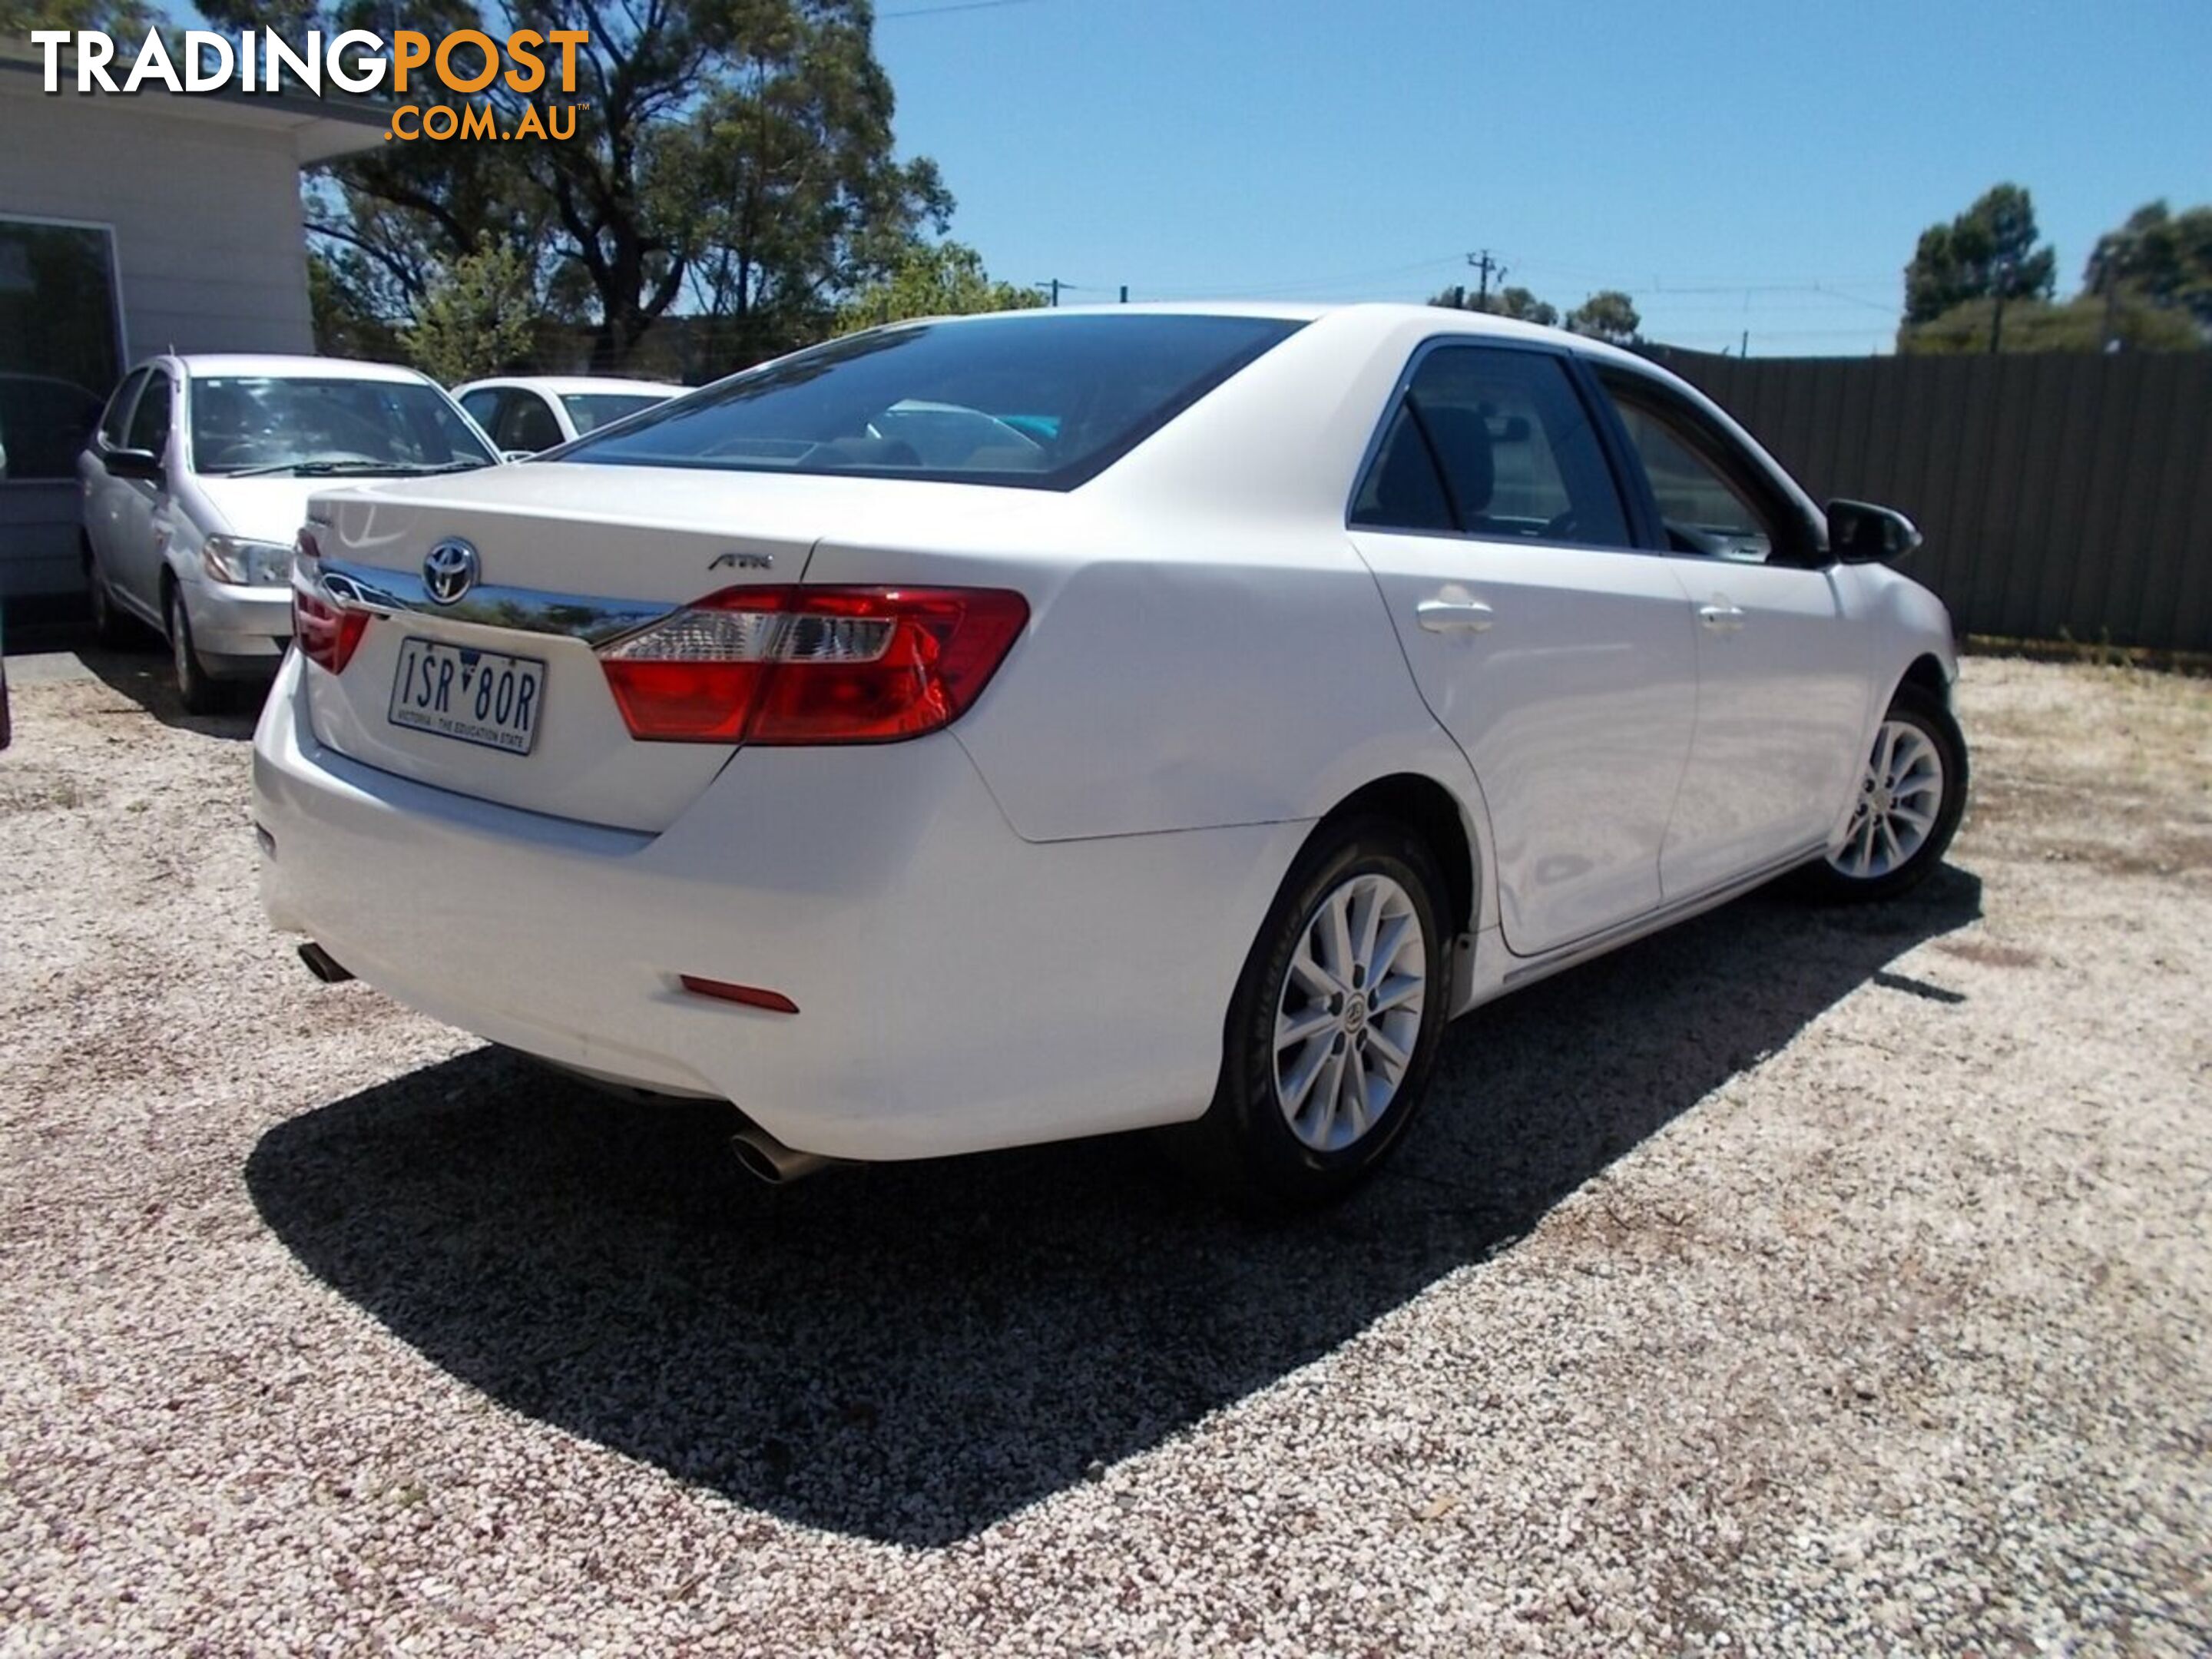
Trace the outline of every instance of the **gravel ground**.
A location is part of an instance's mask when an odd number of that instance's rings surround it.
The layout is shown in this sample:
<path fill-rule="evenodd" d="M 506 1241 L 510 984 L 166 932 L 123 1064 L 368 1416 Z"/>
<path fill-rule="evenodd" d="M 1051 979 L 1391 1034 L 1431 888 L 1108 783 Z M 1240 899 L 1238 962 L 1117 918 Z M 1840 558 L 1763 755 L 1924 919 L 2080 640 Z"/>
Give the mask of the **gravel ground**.
<path fill-rule="evenodd" d="M 724 1653 L 2203 1653 L 2212 1650 L 2212 687 L 2126 672 L 1973 660 L 1963 689 L 1978 794 L 1951 869 L 1895 908 L 1839 914 L 1759 896 L 1489 1009 L 1454 1030 L 1430 1112 L 1389 1175 L 1337 1212 L 1293 1227 L 1236 1221 L 1174 1184 L 1140 1144 L 1109 1141 L 757 1188 L 735 1169 L 712 1109 L 641 1110 L 590 1096 L 349 987 L 317 987 L 258 919 L 246 815 L 246 720 L 184 719 L 155 687 L 158 659 L 118 657 L 82 683 L 18 684 L 16 743 L 0 774 L 0 1651 Z"/>

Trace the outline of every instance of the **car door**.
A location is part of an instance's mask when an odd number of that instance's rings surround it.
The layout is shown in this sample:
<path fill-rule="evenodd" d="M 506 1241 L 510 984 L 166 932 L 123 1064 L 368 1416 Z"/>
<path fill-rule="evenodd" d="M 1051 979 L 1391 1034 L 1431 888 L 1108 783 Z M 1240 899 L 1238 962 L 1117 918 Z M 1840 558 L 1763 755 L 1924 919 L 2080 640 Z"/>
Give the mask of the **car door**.
<path fill-rule="evenodd" d="M 131 477 L 112 477 L 117 505 L 113 520 L 115 557 L 107 568 L 112 582 L 135 606 L 150 617 L 161 615 L 158 573 L 161 568 L 168 498 L 167 477 L 160 480 Z M 167 465 L 175 395 L 173 383 L 166 370 L 157 365 L 151 369 L 131 413 L 124 447 L 151 453 Z"/>
<path fill-rule="evenodd" d="M 1564 352 L 1545 347 L 1436 341 L 1415 355 L 1380 430 L 1350 515 L 1352 539 L 1375 574 L 1424 699 L 1472 762 L 1489 814 L 1505 941 L 1516 954 L 1540 955 L 1654 908 L 1660 903 L 1659 857 L 1672 802 L 1690 750 L 1695 718 L 1695 623 L 1672 561 L 1638 549 L 1585 387 Z"/>
<path fill-rule="evenodd" d="M 1662 857 L 1662 881 L 1669 898 L 1688 896 L 1778 862 L 1820 850 L 1858 772 L 1869 690 L 1870 647 L 1843 572 L 1828 559 L 1806 507 L 1765 463 L 1690 399 L 1653 377 L 1612 368 L 1600 373 L 1640 472 L 1632 486 L 1647 491 L 1676 568 L 1691 592 L 1698 623 L 1698 730 Z"/>
<path fill-rule="evenodd" d="M 126 376 L 112 395 L 96 428 L 84 475 L 84 529 L 103 571 L 112 576 L 118 572 L 118 523 L 131 494 L 123 487 L 127 482 L 108 472 L 102 458 L 106 451 L 124 447 L 131 413 L 150 370 L 141 367 Z"/>

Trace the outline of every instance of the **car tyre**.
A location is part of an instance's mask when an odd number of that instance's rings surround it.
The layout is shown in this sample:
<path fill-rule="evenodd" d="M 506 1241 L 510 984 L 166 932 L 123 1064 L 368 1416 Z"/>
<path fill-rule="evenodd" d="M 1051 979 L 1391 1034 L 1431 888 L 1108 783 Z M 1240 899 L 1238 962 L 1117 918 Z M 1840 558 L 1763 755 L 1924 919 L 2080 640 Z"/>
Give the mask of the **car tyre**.
<path fill-rule="evenodd" d="M 219 712 L 222 703 L 222 687 L 204 669 L 193 641 L 188 613 L 180 589 L 173 584 L 168 588 L 166 613 L 176 686 L 181 703 L 187 713 L 199 716 Z"/>
<path fill-rule="evenodd" d="M 1945 699 L 1917 684 L 1900 685 L 1875 733 L 1869 760 L 1859 778 L 1851 826 L 1842 845 L 1802 873 L 1802 887 L 1814 897 L 1832 902 L 1878 902 L 1899 896 L 1924 880 L 1941 862 L 1958 829 L 1966 803 L 1969 776 L 1968 751 L 1962 732 Z"/>
<path fill-rule="evenodd" d="M 1425 1095 L 1448 1015 L 1449 953 L 1443 880 L 1426 841 L 1404 824 L 1383 817 L 1361 817 L 1323 828 L 1293 866 L 1251 950 L 1230 1006 L 1221 1076 L 1208 1112 L 1171 1141 L 1182 1161 L 1247 1208 L 1285 1210 L 1340 1198 L 1375 1170 L 1401 1140 Z"/>
<path fill-rule="evenodd" d="M 84 554 L 84 567 L 91 607 L 93 631 L 96 643 L 104 647 L 118 650 L 134 642 L 134 629 L 130 621 L 115 604 L 96 556 L 88 545 Z"/>

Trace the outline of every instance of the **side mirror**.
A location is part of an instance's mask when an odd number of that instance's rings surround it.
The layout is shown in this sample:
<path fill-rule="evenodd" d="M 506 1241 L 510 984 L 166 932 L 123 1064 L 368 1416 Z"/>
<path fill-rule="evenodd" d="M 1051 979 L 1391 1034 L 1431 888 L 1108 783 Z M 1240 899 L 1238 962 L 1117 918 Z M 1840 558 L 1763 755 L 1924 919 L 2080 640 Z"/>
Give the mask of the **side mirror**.
<path fill-rule="evenodd" d="M 1895 563 L 1922 544 L 1923 536 L 1910 519 L 1893 509 L 1861 501 L 1840 499 L 1828 501 L 1826 513 L 1829 547 L 1832 556 L 1846 563 Z"/>
<path fill-rule="evenodd" d="M 141 479 L 161 484 L 165 483 L 165 471 L 161 459 L 150 451 L 125 448 L 106 450 L 100 458 L 107 471 L 112 476 Z"/>

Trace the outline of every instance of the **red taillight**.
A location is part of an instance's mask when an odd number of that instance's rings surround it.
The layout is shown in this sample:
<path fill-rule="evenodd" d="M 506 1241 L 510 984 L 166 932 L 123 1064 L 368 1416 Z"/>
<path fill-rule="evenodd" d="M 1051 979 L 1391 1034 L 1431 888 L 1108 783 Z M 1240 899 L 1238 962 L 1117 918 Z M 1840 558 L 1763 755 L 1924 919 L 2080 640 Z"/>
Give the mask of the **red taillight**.
<path fill-rule="evenodd" d="M 779 586 L 726 589 L 600 651 L 607 681 L 633 736 L 644 739 L 790 745 L 897 741 L 941 728 L 973 704 L 1028 620 L 1027 604 L 1018 592 L 986 589 Z"/>
<path fill-rule="evenodd" d="M 298 647 L 308 659 L 333 673 L 342 672 L 358 645 L 370 620 L 368 612 L 340 608 L 295 586 L 293 595 L 293 630 Z"/>
<path fill-rule="evenodd" d="M 334 673 L 342 672 L 356 649 L 370 620 L 368 612 L 337 605 L 315 586 L 314 562 L 319 558 L 319 544 L 309 529 L 301 529 L 297 538 L 292 592 L 292 621 L 295 644 L 307 659 Z"/>

